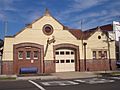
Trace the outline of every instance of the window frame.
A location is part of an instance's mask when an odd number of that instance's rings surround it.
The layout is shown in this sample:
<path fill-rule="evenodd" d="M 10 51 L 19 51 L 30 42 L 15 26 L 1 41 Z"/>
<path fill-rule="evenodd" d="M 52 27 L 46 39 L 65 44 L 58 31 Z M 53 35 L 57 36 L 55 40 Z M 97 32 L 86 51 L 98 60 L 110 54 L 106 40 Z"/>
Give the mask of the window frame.
<path fill-rule="evenodd" d="M 60 53 L 61 52 L 57 51 L 56 50 L 55 55 L 60 55 Z"/>
<path fill-rule="evenodd" d="M 71 55 L 74 55 L 74 51 L 71 51 Z"/>
<path fill-rule="evenodd" d="M 65 63 L 65 60 L 60 60 L 60 64 L 61 63 Z M 64 62 L 62 62 L 62 61 L 63 61 Z"/>
<path fill-rule="evenodd" d="M 66 63 L 69 63 L 72 61 L 70 59 L 66 59 Z M 69 61 L 70 62 L 68 62 L 68 61 Z"/>
<path fill-rule="evenodd" d="M 106 51 L 104 51 L 104 59 L 107 59 L 108 54 L 107 56 L 108 52 Z M 105 54 L 105 52 L 106 52 L 106 53 Z"/>
<path fill-rule="evenodd" d="M 71 63 L 75 63 L 75 60 L 73 59 L 71 59 Z"/>
<path fill-rule="evenodd" d="M 65 52 L 66 55 L 70 55 L 70 52 L 68 51 Z"/>
<path fill-rule="evenodd" d="M 60 51 L 60 55 L 65 55 L 65 52 L 64 51 Z"/>
<path fill-rule="evenodd" d="M 60 61 L 59 60 L 55 60 L 55 63 L 60 63 Z"/>
<path fill-rule="evenodd" d="M 32 59 L 31 58 L 31 51 L 26 51 L 26 58 L 28 60 Z M 27 52 L 30 52 L 30 56 L 28 58 L 27 55 L 28 53 Z"/>
<path fill-rule="evenodd" d="M 37 51 L 33 51 L 33 59 L 35 59 L 35 60 L 39 58 L 39 52 Z M 35 57 L 35 52 L 37 52 L 37 57 Z"/>
<path fill-rule="evenodd" d="M 92 57 L 94 60 L 99 59 L 107 59 L 108 58 L 107 53 L 108 55 L 108 51 L 106 50 L 101 50 L 97 49 L 99 50 L 92 50 Z M 94 58 L 93 52 L 96 52 L 96 58 Z M 106 51 L 106 55 L 105 53 Z"/>
<path fill-rule="evenodd" d="M 92 51 L 92 56 L 94 60 L 97 59 L 97 51 Z M 95 57 L 94 55 L 95 53 Z"/>
<path fill-rule="evenodd" d="M 23 56 L 23 51 L 18 51 L 18 60 L 22 60 L 24 55 Z M 22 52 L 22 57 L 20 57 L 20 52 Z"/>

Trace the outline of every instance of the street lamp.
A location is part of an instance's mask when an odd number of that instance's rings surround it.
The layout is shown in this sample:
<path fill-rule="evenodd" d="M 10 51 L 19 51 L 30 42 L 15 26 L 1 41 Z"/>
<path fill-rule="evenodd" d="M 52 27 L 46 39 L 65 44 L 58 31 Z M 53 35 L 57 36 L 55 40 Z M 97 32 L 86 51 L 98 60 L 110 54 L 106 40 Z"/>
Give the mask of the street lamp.
<path fill-rule="evenodd" d="M 86 47 L 87 43 L 85 42 L 83 43 L 84 49 L 84 69 L 86 72 Z"/>

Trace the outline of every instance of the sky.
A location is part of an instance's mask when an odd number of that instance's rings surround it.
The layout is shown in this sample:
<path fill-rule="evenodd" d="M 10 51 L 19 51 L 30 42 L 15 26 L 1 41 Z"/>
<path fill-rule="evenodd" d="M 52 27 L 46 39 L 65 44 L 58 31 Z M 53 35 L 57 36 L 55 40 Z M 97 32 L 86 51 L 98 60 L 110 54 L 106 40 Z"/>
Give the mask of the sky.
<path fill-rule="evenodd" d="M 62 24 L 71 28 L 81 29 L 81 21 L 82 23 L 82 29 L 83 31 L 88 29 L 103 25 L 110 24 L 112 24 L 112 21 L 120 21 L 120 0 L 0 0 L 0 38 L 3 39 L 5 34 L 5 22 L 7 22 L 7 30 L 6 34 L 7 36 L 11 36 L 22 30 L 26 26 L 24 25 L 29 24 L 31 23 L 40 17 L 44 14 L 46 8 L 48 8 L 53 17 L 55 18 L 62 23 Z"/>

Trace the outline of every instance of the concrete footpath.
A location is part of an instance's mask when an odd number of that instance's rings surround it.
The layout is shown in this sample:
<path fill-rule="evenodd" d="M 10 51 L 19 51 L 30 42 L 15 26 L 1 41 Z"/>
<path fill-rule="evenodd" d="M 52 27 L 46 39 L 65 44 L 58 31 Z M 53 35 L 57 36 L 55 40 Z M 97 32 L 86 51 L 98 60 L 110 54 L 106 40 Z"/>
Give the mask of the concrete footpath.
<path fill-rule="evenodd" d="M 71 79 L 80 78 L 84 78 L 97 77 L 98 75 L 96 73 L 92 72 L 62 72 L 58 73 L 52 73 L 52 75 L 57 77 L 61 79 Z"/>
<path fill-rule="evenodd" d="M 17 80 L 27 80 L 31 79 L 31 80 L 35 79 L 46 80 L 59 79 L 69 79 L 82 78 L 87 78 L 94 77 L 98 77 L 98 75 L 94 72 L 59 72 L 57 73 L 50 73 L 52 74 L 45 76 L 47 75 L 43 76 L 33 76 L 21 77 L 17 77 Z"/>
<path fill-rule="evenodd" d="M 16 77 L 16 80 L 34 80 L 38 79 L 42 80 L 46 80 L 61 79 L 68 79 L 83 78 L 89 78 L 96 77 L 100 77 L 102 76 L 97 73 L 107 73 L 116 72 L 114 71 L 97 71 L 95 72 L 65 72 L 51 73 L 47 75 L 41 75 L 43 76 L 39 75 L 25 76 L 20 75 L 22 76 L 18 76 L 12 75 L 14 76 L 10 75 L 12 76 L 7 75 L 6 77 Z M 0 75 L 0 77 L 4 76 L 5 77 L 4 75 Z"/>
<path fill-rule="evenodd" d="M 91 72 L 60 72 L 58 73 L 50 73 L 52 74 L 45 76 L 47 75 L 43 76 L 29 76 L 21 77 L 17 77 L 17 80 L 27 80 L 31 79 L 32 80 L 37 79 L 46 80 L 59 79 L 69 79 L 80 78 L 84 78 L 97 77 L 97 75 L 95 73 Z"/>

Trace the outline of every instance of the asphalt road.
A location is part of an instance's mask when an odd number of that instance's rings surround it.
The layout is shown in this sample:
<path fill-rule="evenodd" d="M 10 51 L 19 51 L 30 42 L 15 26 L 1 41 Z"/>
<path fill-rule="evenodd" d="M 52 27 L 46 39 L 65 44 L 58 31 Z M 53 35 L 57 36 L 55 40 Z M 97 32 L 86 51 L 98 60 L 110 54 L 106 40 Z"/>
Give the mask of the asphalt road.
<path fill-rule="evenodd" d="M 23 81 L 25 80 L 19 81 L 0 81 L 0 90 L 120 90 L 120 77 L 118 78 L 95 78 L 85 79 L 81 79 L 65 80 L 47 80 L 43 81 L 39 80 L 31 80 Z"/>

